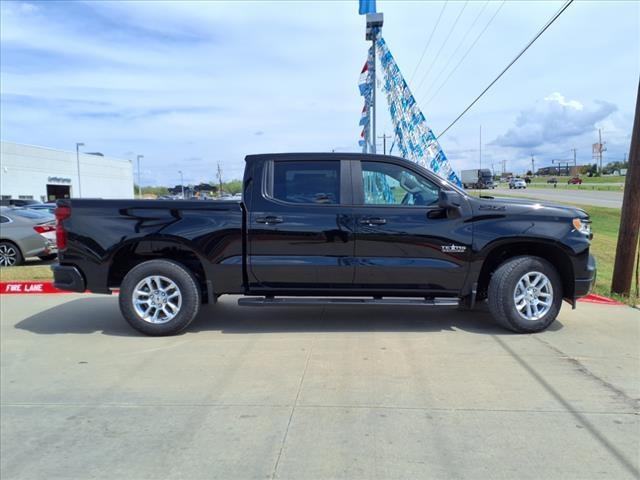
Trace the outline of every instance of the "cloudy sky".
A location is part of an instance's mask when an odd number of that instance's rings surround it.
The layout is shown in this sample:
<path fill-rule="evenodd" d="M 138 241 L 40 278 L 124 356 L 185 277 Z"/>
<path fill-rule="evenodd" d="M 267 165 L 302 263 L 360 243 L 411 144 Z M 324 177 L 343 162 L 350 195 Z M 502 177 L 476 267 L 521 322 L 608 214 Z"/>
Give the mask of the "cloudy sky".
<path fill-rule="evenodd" d="M 3 140 L 73 150 L 77 141 L 85 142 L 87 150 L 129 159 L 143 153 L 142 184 L 175 184 L 182 168 L 186 182 L 212 181 L 218 161 L 226 179 L 242 177 L 244 155 L 250 153 L 296 151 L 358 151 L 360 101 L 357 84 L 368 46 L 364 38 L 364 17 L 357 15 L 357 1 L 257 2 L 18 2 L 2 1 L 1 7 L 1 136 Z M 470 112 L 439 140 L 456 170 L 478 166 L 479 128 L 482 124 L 483 166 L 507 160 L 507 170 L 525 171 L 534 153 L 537 167 L 550 164 L 552 159 L 571 158 L 576 147 L 579 164 L 591 161 L 591 147 L 601 127 L 608 147 L 605 159 L 621 160 L 628 151 L 640 71 L 640 2 L 576 1 Z M 564 2 L 447 2 L 407 2 L 378 0 L 378 10 L 385 13 L 383 34 L 436 135 L 442 131 L 524 46 Z M 381 103 L 378 134 L 392 133 L 387 107 Z"/>

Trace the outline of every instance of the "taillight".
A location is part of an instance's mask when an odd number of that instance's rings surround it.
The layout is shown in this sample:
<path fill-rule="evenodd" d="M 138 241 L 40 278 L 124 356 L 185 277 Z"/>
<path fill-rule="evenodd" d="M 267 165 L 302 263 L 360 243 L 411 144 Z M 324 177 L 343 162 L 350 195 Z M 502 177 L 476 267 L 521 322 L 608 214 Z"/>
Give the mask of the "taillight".
<path fill-rule="evenodd" d="M 50 232 L 56 231 L 56 227 L 53 225 L 38 225 L 33 227 L 36 232 L 40 234 L 44 234 Z"/>
<path fill-rule="evenodd" d="M 56 232 L 56 243 L 58 250 L 62 250 L 66 248 L 67 244 L 67 235 L 63 225 L 62 221 L 70 217 L 71 215 L 71 208 L 67 206 L 57 206 L 55 210 L 56 224 L 55 230 Z"/>

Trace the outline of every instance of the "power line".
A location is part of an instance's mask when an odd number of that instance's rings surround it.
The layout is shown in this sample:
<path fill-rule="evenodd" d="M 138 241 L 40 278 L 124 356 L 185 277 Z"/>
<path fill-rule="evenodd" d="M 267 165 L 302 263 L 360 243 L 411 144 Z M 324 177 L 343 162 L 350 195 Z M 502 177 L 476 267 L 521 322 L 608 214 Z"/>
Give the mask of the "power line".
<path fill-rule="evenodd" d="M 480 11 L 475 18 L 470 26 L 467 30 L 462 39 L 449 57 L 448 61 L 435 78 L 432 83 L 432 86 L 435 86 L 437 82 L 448 67 L 460 48 L 464 43 L 466 39 L 469 34 L 473 29 L 475 25 L 484 11 L 489 4 L 491 0 L 487 0 L 482 7 Z M 425 94 L 429 93 L 430 88 Z"/>
<path fill-rule="evenodd" d="M 428 76 L 440 55 L 443 50 L 456 27 L 458 22 L 468 3 L 468 0 L 467 0 L 458 14 L 450 30 L 442 44 L 436 54 L 436 55 L 427 70 L 416 90 L 420 88 Z"/>
<path fill-rule="evenodd" d="M 486 24 L 484 28 L 480 32 L 462 57 L 451 71 L 444 81 L 440 86 L 429 99 L 425 102 L 424 107 L 425 107 L 434 99 L 441 89 L 445 86 L 448 81 L 465 59 L 488 28 L 502 8 L 505 4 L 507 0 L 503 0 L 503 1 L 493 15 Z"/>
<path fill-rule="evenodd" d="M 560 9 L 544 26 L 534 37 L 521 51 L 503 70 L 465 109 L 458 117 L 438 135 L 438 139 L 445 133 L 470 109 L 506 72 L 533 44 L 555 21 L 571 4 L 575 0 L 567 0 L 565 4 Z"/>
<path fill-rule="evenodd" d="M 430 44 L 434 34 L 437 28 L 447 5 L 447 2 L 445 1 L 432 31 L 424 48 L 418 63 L 416 66 L 409 83 L 411 83 L 419 67 Z"/>

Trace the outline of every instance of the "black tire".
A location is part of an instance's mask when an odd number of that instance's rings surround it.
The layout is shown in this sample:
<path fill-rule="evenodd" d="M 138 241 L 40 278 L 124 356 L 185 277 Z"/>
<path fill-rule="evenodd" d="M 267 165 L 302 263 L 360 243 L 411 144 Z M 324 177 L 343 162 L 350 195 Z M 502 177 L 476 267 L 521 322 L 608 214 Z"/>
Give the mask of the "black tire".
<path fill-rule="evenodd" d="M 119 304 L 122 315 L 133 328 L 147 335 L 154 336 L 164 336 L 177 334 L 186 328 L 196 316 L 200 308 L 201 298 L 199 285 L 192 273 L 180 263 L 169 260 L 151 260 L 142 263 L 133 268 L 125 277 L 120 287 Z M 133 303 L 134 297 L 134 290 L 140 281 L 152 276 L 162 276 L 172 281 L 177 287 L 181 296 L 181 303 L 175 317 L 163 323 L 152 323 L 144 319 L 137 313 Z"/>
<path fill-rule="evenodd" d="M 54 254 L 45 255 L 43 256 L 39 256 L 38 258 L 43 261 L 49 261 L 55 259 L 57 256 L 58 255 L 54 253 Z"/>
<path fill-rule="evenodd" d="M 555 320 L 560 311 L 563 295 L 561 278 L 555 268 L 547 261 L 541 258 L 532 256 L 519 256 L 506 261 L 498 267 L 493 274 L 489 283 L 488 296 L 489 309 L 494 319 L 505 328 L 520 333 L 532 333 L 544 330 Z M 553 294 L 550 309 L 538 319 L 532 320 L 526 319 L 518 312 L 514 298 L 516 286 L 521 278 L 529 272 L 539 272 L 545 275 L 551 284 Z"/>
<path fill-rule="evenodd" d="M 1 266 L 6 267 L 16 266 L 20 265 L 24 262 L 24 258 L 19 247 L 15 243 L 8 241 L 4 240 L 0 242 L 0 260 Z"/>

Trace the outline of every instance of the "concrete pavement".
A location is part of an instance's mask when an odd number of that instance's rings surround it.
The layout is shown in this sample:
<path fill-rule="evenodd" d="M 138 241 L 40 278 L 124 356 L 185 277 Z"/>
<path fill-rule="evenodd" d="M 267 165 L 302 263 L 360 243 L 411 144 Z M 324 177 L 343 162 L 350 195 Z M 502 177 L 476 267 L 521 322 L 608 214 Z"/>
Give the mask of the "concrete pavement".
<path fill-rule="evenodd" d="M 486 310 L 474 313 L 411 307 L 239 308 L 229 296 L 215 306 L 206 308 L 183 336 L 148 338 L 133 332 L 119 315 L 116 297 L 80 295 L 4 296 L 0 299 L 2 479 L 73 478 L 181 478 L 385 479 L 390 478 L 637 478 L 640 452 L 640 311 L 626 307 L 581 304 L 574 312 L 565 304 L 558 320 L 547 332 L 535 335 L 514 335 L 493 325 Z"/>
<path fill-rule="evenodd" d="M 482 194 L 489 195 L 503 195 L 533 198 L 551 202 L 564 203 L 571 203 L 583 205 L 613 208 L 621 208 L 622 204 L 623 192 L 578 190 L 534 188 L 520 189 L 497 188 Z"/>

